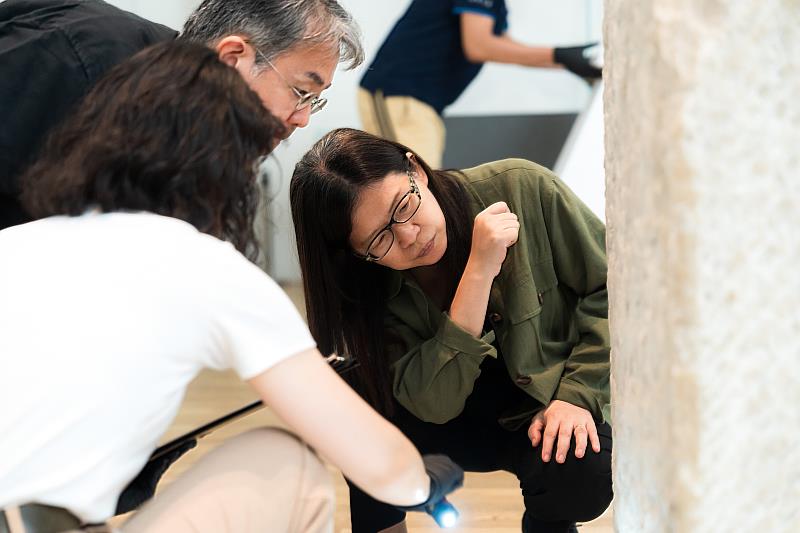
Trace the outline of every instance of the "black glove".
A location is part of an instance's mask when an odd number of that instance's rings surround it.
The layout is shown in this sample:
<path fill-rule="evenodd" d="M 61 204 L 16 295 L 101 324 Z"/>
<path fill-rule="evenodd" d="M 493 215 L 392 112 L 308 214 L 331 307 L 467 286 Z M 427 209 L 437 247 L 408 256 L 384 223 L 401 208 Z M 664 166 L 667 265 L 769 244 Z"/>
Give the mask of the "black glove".
<path fill-rule="evenodd" d="M 426 512 L 431 514 L 434 507 L 445 498 L 445 496 L 462 486 L 464 477 L 463 469 L 452 461 L 448 456 L 436 454 L 429 454 L 422 457 L 426 472 L 430 478 L 430 490 L 428 499 L 424 503 L 409 507 L 397 506 L 398 509 L 405 511 L 415 511 Z"/>
<path fill-rule="evenodd" d="M 193 439 L 186 442 L 179 447 L 159 457 L 149 460 L 141 471 L 128 485 L 119 496 L 115 514 L 123 514 L 135 510 L 151 498 L 154 494 L 157 483 L 169 467 L 179 458 L 197 445 L 197 440 Z"/>
<path fill-rule="evenodd" d="M 554 61 L 580 77 L 591 79 L 597 79 L 602 78 L 602 69 L 591 64 L 590 57 L 586 57 L 586 50 L 598 44 L 596 43 L 590 43 L 585 45 L 572 47 L 558 47 L 554 49 Z"/>

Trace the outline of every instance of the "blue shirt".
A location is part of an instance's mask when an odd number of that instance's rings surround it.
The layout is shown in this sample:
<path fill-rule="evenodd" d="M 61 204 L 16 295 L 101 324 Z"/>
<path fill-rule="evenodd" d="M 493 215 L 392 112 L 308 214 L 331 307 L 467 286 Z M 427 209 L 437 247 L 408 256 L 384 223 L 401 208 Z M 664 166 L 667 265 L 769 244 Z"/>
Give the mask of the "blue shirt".
<path fill-rule="evenodd" d="M 409 8 L 393 28 L 361 81 L 361 86 L 370 91 L 382 90 L 385 96 L 411 96 L 428 104 L 441 114 L 444 108 L 454 102 L 477 75 L 482 67 L 482 63 L 471 63 L 463 52 L 461 41 L 460 13 L 471 12 L 494 18 L 494 35 L 501 35 L 507 30 L 507 12 L 505 0 L 413 0 Z"/>

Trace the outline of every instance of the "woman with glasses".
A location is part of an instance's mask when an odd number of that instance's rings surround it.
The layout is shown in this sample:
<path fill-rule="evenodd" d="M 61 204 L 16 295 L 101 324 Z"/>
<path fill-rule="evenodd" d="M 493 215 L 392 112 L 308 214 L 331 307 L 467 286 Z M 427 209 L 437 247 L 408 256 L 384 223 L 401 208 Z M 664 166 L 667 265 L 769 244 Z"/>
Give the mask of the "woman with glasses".
<path fill-rule="evenodd" d="M 310 328 L 321 350 L 348 354 L 360 363 L 351 380 L 354 387 L 425 452 L 447 453 L 468 471 L 508 470 L 518 476 L 525 504 L 523 532 L 574 532 L 575 522 L 593 520 L 605 510 L 611 499 L 609 400 L 609 334 L 607 318 L 605 227 L 555 175 L 534 163 L 511 158 L 460 171 L 432 170 L 416 153 L 403 145 L 356 130 L 340 129 L 327 134 L 303 158 L 294 171 L 290 193 Z M 351 483 L 351 513 L 354 532 L 405 531 L 402 512 L 373 500 Z"/>

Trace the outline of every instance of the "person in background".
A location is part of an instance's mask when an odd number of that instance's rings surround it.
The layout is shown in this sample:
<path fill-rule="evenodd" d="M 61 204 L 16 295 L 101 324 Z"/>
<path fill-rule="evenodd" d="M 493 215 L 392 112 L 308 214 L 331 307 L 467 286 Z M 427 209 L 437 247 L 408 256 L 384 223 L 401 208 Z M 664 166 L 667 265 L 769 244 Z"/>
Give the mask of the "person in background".
<path fill-rule="evenodd" d="M 441 168 L 445 144 L 445 127 L 441 117 L 444 109 L 455 101 L 478 74 L 485 62 L 508 63 L 531 67 L 566 68 L 577 75 L 589 79 L 601 78 L 601 70 L 592 65 L 585 52 L 593 45 L 557 48 L 525 45 L 507 36 L 508 16 L 505 0 L 413 0 L 405 13 L 392 29 L 361 81 L 358 96 L 358 107 L 364 130 L 412 147 L 434 168 Z"/>
<path fill-rule="evenodd" d="M 149 45 L 176 38 L 178 32 L 116 8 L 100 0 L 6 0 L 0 4 L 0 114 L 3 118 L 3 127 L 0 131 L 0 229 L 32 220 L 19 201 L 21 173 L 34 161 L 43 140 L 52 127 L 62 121 L 82 97 L 107 70 Z M 364 61 L 357 25 L 336 0 L 204 0 L 186 22 L 181 35 L 183 39 L 208 45 L 215 50 L 223 62 L 234 67 L 260 97 L 263 103 L 284 125 L 282 136 L 287 138 L 296 128 L 306 126 L 312 114 L 322 109 L 327 101 L 319 94 L 330 86 L 337 63 L 343 60 L 350 69 Z"/>
<path fill-rule="evenodd" d="M 518 477 L 525 505 L 523 532 L 562 533 L 575 530 L 575 522 L 593 520 L 605 510 L 612 499 L 608 311 L 604 225 L 554 174 L 537 164 L 517 159 L 497 161 L 459 172 L 434 171 L 418 153 L 403 145 L 353 129 L 338 129 L 323 137 L 298 163 L 290 184 L 290 198 L 306 297 L 308 324 L 322 351 L 347 352 L 361 364 L 351 373 L 353 386 L 426 453 L 445 453 L 468 471 L 510 471 Z M 404 513 L 371 497 L 350 482 L 352 533 L 405 532 Z"/>
<path fill-rule="evenodd" d="M 23 201 L 39 220 L 0 231 L 0 376 L 0 436 L 0 530 L 4 533 L 57 533 L 67 531 L 111 531 L 101 524 L 113 514 L 120 492 L 140 470 L 175 415 L 189 383 L 202 368 L 234 369 L 295 433 L 261 428 L 230 439 L 200 461 L 121 526 L 122 533 L 332 532 L 333 486 L 315 449 L 375 498 L 406 508 L 437 501 L 460 484 L 463 472 L 444 456 L 421 457 L 408 439 L 357 396 L 324 361 L 299 313 L 277 284 L 243 255 L 252 249 L 257 166 L 283 132 L 283 125 L 268 112 L 240 75 L 206 46 L 180 41 L 155 44 L 114 68 L 97 83 L 71 117 L 54 130 L 39 160 L 27 171 Z"/>

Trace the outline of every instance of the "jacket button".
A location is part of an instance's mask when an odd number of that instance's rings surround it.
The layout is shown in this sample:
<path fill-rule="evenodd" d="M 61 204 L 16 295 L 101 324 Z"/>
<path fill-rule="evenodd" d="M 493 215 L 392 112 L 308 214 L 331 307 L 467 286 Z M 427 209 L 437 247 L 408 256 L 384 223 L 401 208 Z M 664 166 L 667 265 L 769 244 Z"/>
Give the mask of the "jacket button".
<path fill-rule="evenodd" d="M 529 385 L 532 381 L 531 377 L 526 375 L 518 375 L 515 380 L 516 385 L 524 386 Z"/>
<path fill-rule="evenodd" d="M 494 312 L 489 315 L 489 319 L 491 322 L 496 324 L 502 322 L 503 318 L 502 315 L 496 312 Z"/>

